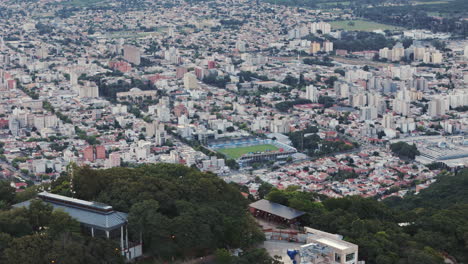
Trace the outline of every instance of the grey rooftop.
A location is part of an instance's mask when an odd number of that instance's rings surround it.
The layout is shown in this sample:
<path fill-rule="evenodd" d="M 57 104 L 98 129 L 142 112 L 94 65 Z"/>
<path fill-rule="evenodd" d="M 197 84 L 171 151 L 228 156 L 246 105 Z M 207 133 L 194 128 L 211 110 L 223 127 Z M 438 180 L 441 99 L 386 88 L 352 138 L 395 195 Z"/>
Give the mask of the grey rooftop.
<path fill-rule="evenodd" d="M 249 206 L 256 209 L 281 217 L 288 220 L 294 219 L 301 216 L 305 214 L 305 212 L 299 211 L 289 207 L 263 199 L 250 204 Z"/>
<path fill-rule="evenodd" d="M 38 194 L 38 198 L 47 203 L 52 205 L 55 210 L 61 210 L 65 212 L 82 224 L 86 226 L 107 231 L 115 229 L 123 225 L 127 222 L 127 218 L 128 214 L 113 210 L 111 206 L 105 204 L 87 201 L 68 197 L 44 192 Z M 25 207 L 29 207 L 31 200 L 16 204 L 12 206 L 16 208 Z"/>

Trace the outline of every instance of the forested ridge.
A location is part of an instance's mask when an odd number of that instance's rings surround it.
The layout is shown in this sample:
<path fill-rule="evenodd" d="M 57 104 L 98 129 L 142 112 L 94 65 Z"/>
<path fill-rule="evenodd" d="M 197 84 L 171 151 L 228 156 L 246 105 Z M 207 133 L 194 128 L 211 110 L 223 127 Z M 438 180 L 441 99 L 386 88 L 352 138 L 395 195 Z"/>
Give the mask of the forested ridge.
<path fill-rule="evenodd" d="M 15 189 L 10 187 L 8 182 L 0 181 L 0 263 L 19 264 L 44 264 L 57 263 L 78 264 L 82 263 L 97 264 L 112 264 L 125 263 L 119 252 L 114 249 L 120 246 L 111 241 L 105 240 L 101 238 L 92 238 L 81 234 L 79 223 L 63 211 L 53 211 L 52 206 L 41 202 L 38 200 L 33 200 L 28 208 L 19 208 L 6 210 L 15 200 Z"/>
<path fill-rule="evenodd" d="M 95 170 L 88 167 L 73 167 L 73 190 L 75 198 L 102 202 L 113 206 L 115 210 L 129 213 L 129 229 L 132 241 L 139 241 L 141 231 L 143 237 L 145 254 L 163 260 L 191 258 L 215 254 L 228 259 L 230 263 L 277 263 L 263 250 L 253 248 L 257 243 L 264 241 L 264 236 L 247 210 L 248 202 L 241 194 L 237 186 L 226 183 L 214 174 L 201 172 L 181 165 L 159 164 L 141 166 L 137 168 L 116 168 L 104 170 Z M 7 263 L 49 263 L 53 260 L 57 263 L 119 263 L 123 261 L 117 246 L 112 241 L 90 238 L 79 233 L 79 224 L 65 213 L 52 211 L 52 207 L 35 199 L 32 208 L 8 209 L 12 204 L 32 197 L 38 188 L 26 190 L 24 194 L 14 196 L 14 190 L 3 180 L 0 194 L 1 206 L 4 210 L 0 212 L 0 254 Z M 62 195 L 71 196 L 70 175 L 64 175 L 50 185 L 50 191 Z M 239 257 L 228 257 L 221 249 L 244 248 L 244 253 Z M 20 254 L 24 257 L 14 261 L 16 254 Z M 71 250 L 74 245 L 78 251 Z M 35 244 L 40 241 L 41 246 Z"/>
<path fill-rule="evenodd" d="M 265 238 L 247 211 L 248 200 L 241 195 L 240 189 L 246 189 L 234 184 L 228 184 L 215 175 L 179 165 L 157 164 L 132 168 L 119 168 L 96 170 L 85 167 L 74 169 L 74 189 L 77 198 L 102 202 L 112 205 L 117 210 L 129 213 L 130 230 L 133 238 L 137 238 L 142 231 L 146 254 L 162 259 L 193 257 L 214 254 L 221 263 L 279 263 L 261 250 L 251 250 Z M 410 195 L 405 198 L 390 198 L 380 202 L 371 198 L 353 197 L 332 199 L 313 193 L 299 191 L 298 187 L 291 186 L 285 190 L 278 190 L 264 182 L 258 193 L 272 201 L 292 207 L 307 213 L 301 220 L 304 225 L 343 235 L 344 239 L 359 245 L 359 258 L 371 264 L 431 264 L 443 263 L 444 256 L 451 256 L 461 263 L 467 263 L 468 257 L 468 169 L 455 174 L 445 173 L 431 186 L 417 195 Z M 12 204 L 29 198 L 34 189 L 16 195 L 8 183 L 3 181 L 0 186 L 0 262 L 13 263 L 48 263 L 52 260 L 65 260 L 69 263 L 121 263 L 122 259 L 115 249 L 119 247 L 109 240 L 95 239 L 83 235 L 79 232 L 78 223 L 63 212 L 55 211 L 48 205 L 35 200 L 30 208 L 10 209 Z M 64 175 L 50 186 L 52 192 L 70 196 L 70 178 Z M 229 256 L 225 249 L 242 248 L 247 252 L 239 258 Z"/>
<path fill-rule="evenodd" d="M 218 248 L 247 248 L 259 242 L 263 241 L 264 237 L 247 211 L 248 202 L 235 187 L 226 183 L 214 174 L 201 172 L 181 165 L 158 164 L 142 166 L 134 169 L 126 168 L 116 168 L 105 170 L 93 170 L 89 168 L 77 168 L 74 173 L 74 188 L 78 198 L 97 201 L 112 205 L 114 209 L 129 213 L 130 230 L 136 238 L 142 231 L 145 253 L 165 258 L 194 256 L 203 256 L 211 253 Z M 60 188 L 54 190 L 60 192 Z"/>

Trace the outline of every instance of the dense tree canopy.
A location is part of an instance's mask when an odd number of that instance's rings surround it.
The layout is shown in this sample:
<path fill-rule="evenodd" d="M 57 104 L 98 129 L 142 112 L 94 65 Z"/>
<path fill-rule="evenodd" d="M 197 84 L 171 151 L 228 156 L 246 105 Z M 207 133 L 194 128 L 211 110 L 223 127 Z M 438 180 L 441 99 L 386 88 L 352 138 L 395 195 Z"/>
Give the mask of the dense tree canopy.
<path fill-rule="evenodd" d="M 322 139 L 318 134 L 318 127 L 311 126 L 301 131 L 297 131 L 289 133 L 289 138 L 293 144 L 294 147 L 304 152 L 311 157 L 338 152 L 351 150 L 356 147 L 357 147 L 357 143 L 350 143 L 341 139 L 331 140 Z"/>
<path fill-rule="evenodd" d="M 358 197 L 349 197 L 333 199 L 300 192 L 293 188 L 282 190 L 273 189 L 266 197 L 272 201 L 286 205 L 308 213 L 301 219 L 304 225 L 343 235 L 345 240 L 359 245 L 359 258 L 371 264 L 377 264 L 444 263 L 443 258 L 445 254 L 453 257 L 463 263 L 468 262 L 468 197 L 466 193 L 468 186 L 468 169 L 453 176 L 445 176 L 418 195 L 411 195 L 404 199 L 391 198 L 382 203 L 375 200 Z"/>
<path fill-rule="evenodd" d="M 275 105 L 275 106 L 279 111 L 286 112 L 292 108 L 296 105 L 306 104 L 310 104 L 311 102 L 310 100 L 306 99 L 296 99 L 294 100 L 281 102 Z"/>
<path fill-rule="evenodd" d="M 119 251 L 115 251 L 116 247 L 113 242 L 95 238 L 83 237 L 80 233 L 79 223 L 63 211 L 53 211 L 52 206 L 44 203 L 38 200 L 32 200 L 29 208 L 17 208 L 4 211 L 0 211 L 0 263 L 23 264 L 27 263 L 48 264 L 53 262 L 58 263 L 69 263 L 73 264 L 84 263 L 124 263 Z"/>
<path fill-rule="evenodd" d="M 0 181 L 0 210 L 3 209 L 5 209 L 9 207 L 13 201 L 15 196 L 14 197 L 15 189 L 12 187 L 11 187 L 9 182 L 7 181 Z"/>
<path fill-rule="evenodd" d="M 159 164 L 148 165 L 133 169 L 119 168 L 104 170 L 94 170 L 86 167 L 74 169 L 74 185 L 77 196 L 84 199 L 100 201 L 113 205 L 115 209 L 129 212 L 130 230 L 135 239 L 142 232 L 146 253 L 163 258 L 204 255 L 214 253 L 219 263 L 279 263 L 261 250 L 248 250 L 239 257 L 228 256 L 224 248 L 241 247 L 245 249 L 264 239 L 246 210 L 247 200 L 242 197 L 239 191 L 242 187 L 226 183 L 214 175 L 178 165 Z M 304 225 L 343 235 L 344 239 L 359 245 L 359 258 L 371 264 L 443 263 L 444 256 L 448 255 L 463 263 L 468 262 L 468 197 L 466 191 L 468 187 L 468 169 L 455 174 L 443 173 L 432 186 L 416 195 L 410 195 L 405 198 L 390 198 L 381 202 L 361 197 L 329 198 L 313 193 L 300 191 L 299 187 L 289 187 L 282 191 L 264 183 L 261 192 L 267 199 L 306 212 L 300 219 Z M 60 263 L 121 263 L 122 259 L 112 241 L 95 239 L 81 236 L 77 222 L 61 211 L 52 211 L 52 207 L 34 199 L 29 208 L 21 208 L 0 211 L 0 262 L 13 263 L 50 263 L 53 259 Z M 69 179 L 64 177 L 51 186 L 55 193 L 69 194 Z M 2 203 L 11 199 L 11 195 L 2 195 Z"/>
<path fill-rule="evenodd" d="M 233 247 L 248 247 L 264 239 L 262 234 L 247 211 L 248 202 L 235 187 L 226 183 L 215 175 L 179 165 L 158 164 L 156 165 L 146 165 L 135 169 L 123 168 L 116 168 L 105 170 L 93 170 L 89 168 L 76 168 L 74 174 L 74 187 L 79 198 L 107 203 L 113 206 L 117 210 L 129 212 L 129 220 L 132 233 L 136 237 L 142 232 L 146 252 L 160 257 L 167 258 L 174 256 L 200 256 L 211 252 L 218 248 Z"/>
<path fill-rule="evenodd" d="M 381 34 L 370 32 L 347 32 L 343 34 L 342 38 L 338 40 L 334 40 L 334 47 L 337 49 L 344 49 L 350 51 L 377 50 L 386 47 L 391 47 L 395 44 L 395 40 L 388 38 Z"/>
<path fill-rule="evenodd" d="M 404 158 L 415 159 L 416 155 L 419 155 L 419 151 L 417 149 L 416 145 L 411 145 L 405 142 L 398 142 L 390 145 L 390 147 L 392 151 L 393 152 L 400 157 Z"/>

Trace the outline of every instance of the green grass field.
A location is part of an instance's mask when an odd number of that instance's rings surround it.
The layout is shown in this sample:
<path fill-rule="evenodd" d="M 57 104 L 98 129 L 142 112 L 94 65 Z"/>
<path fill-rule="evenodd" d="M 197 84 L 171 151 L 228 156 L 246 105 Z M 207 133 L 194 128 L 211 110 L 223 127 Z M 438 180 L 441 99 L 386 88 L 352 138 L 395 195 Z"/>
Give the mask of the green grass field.
<path fill-rule="evenodd" d="M 241 157 L 242 155 L 247 154 L 251 152 L 264 152 L 268 150 L 273 151 L 278 150 L 278 147 L 275 146 L 270 144 L 261 144 L 263 145 L 258 145 L 242 147 L 234 148 L 228 148 L 216 150 L 219 152 L 225 155 L 229 158 L 233 159 L 237 159 Z"/>
<path fill-rule="evenodd" d="M 64 1 L 57 3 L 60 4 L 68 6 L 81 7 L 85 7 L 105 4 L 103 3 L 107 1 L 101 0 L 71 0 L 67 1 Z"/>
<path fill-rule="evenodd" d="M 341 29 L 350 31 L 354 30 L 355 31 L 371 31 L 380 29 L 381 30 L 401 30 L 404 28 L 395 26 L 378 23 L 369 21 L 361 20 L 347 20 L 343 21 L 334 21 L 330 22 L 331 25 L 333 29 Z"/>
<path fill-rule="evenodd" d="M 425 5 L 442 4 L 446 4 L 450 2 L 451 1 L 415 1 L 411 3 L 414 3 L 412 4 L 419 5 Z"/>
<path fill-rule="evenodd" d="M 327 2 L 321 3 L 318 5 L 325 7 L 334 5 L 332 6 L 334 6 L 338 4 L 345 5 L 350 5 L 351 2 L 349 1 L 338 1 L 336 2 Z"/>

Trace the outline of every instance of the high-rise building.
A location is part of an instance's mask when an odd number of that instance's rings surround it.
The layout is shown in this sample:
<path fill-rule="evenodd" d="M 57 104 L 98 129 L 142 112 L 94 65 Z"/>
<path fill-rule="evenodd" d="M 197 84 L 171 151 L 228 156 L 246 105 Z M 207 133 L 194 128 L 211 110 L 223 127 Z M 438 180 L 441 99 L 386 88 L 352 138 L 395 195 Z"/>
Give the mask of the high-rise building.
<path fill-rule="evenodd" d="M 176 34 L 175 35 L 176 31 L 176 28 L 174 27 L 169 27 L 168 32 L 169 37 L 174 38 Z"/>
<path fill-rule="evenodd" d="M 83 151 L 83 156 L 86 161 L 94 162 L 95 158 L 94 153 L 94 147 L 92 146 L 87 146 Z"/>
<path fill-rule="evenodd" d="M 197 79 L 202 80 L 205 76 L 205 69 L 204 69 L 201 67 L 195 67 L 194 70 L 195 75 Z"/>
<path fill-rule="evenodd" d="M 107 167 L 109 168 L 116 167 L 120 167 L 121 163 L 121 157 L 120 153 L 117 152 L 113 152 L 109 154 L 109 159 L 107 161 Z"/>
<path fill-rule="evenodd" d="M 184 77 L 185 73 L 189 72 L 188 71 L 187 68 L 183 67 L 178 67 L 176 70 L 176 78 L 178 79 L 182 79 Z"/>
<path fill-rule="evenodd" d="M 157 114 L 159 121 L 164 122 L 169 122 L 170 120 L 170 110 L 168 106 L 160 104 L 157 108 Z"/>
<path fill-rule="evenodd" d="M 320 43 L 318 42 L 314 42 L 316 41 L 312 42 L 310 48 L 310 52 L 311 54 L 315 54 L 319 52 L 321 48 Z"/>
<path fill-rule="evenodd" d="M 38 130 L 40 130 L 44 128 L 51 128 L 56 127 L 58 123 L 58 119 L 56 115 L 36 115 L 33 120 L 33 126 Z"/>
<path fill-rule="evenodd" d="M 77 86 L 78 84 L 78 75 L 75 70 L 70 70 L 70 74 L 69 72 L 70 78 L 70 85 L 73 86 Z"/>
<path fill-rule="evenodd" d="M 198 83 L 197 79 L 195 75 L 191 73 L 185 73 L 183 79 L 184 84 L 184 88 L 189 90 L 190 89 L 194 89 L 198 88 Z"/>
<path fill-rule="evenodd" d="M 139 65 L 141 62 L 141 54 L 140 49 L 134 46 L 129 45 L 125 45 L 123 51 L 124 49 L 124 59 L 127 61 L 136 65 Z"/>
<path fill-rule="evenodd" d="M 294 28 L 288 31 L 288 39 L 300 39 L 302 37 L 301 34 L 299 27 L 295 27 L 297 28 Z"/>
<path fill-rule="evenodd" d="M 391 50 L 387 47 L 380 49 L 379 52 L 379 58 L 384 59 L 389 59 L 391 56 Z"/>
<path fill-rule="evenodd" d="M 353 107 L 362 107 L 367 105 L 367 97 L 365 93 L 361 92 L 360 92 L 351 96 L 351 98 L 350 98 L 352 102 L 351 103 Z"/>
<path fill-rule="evenodd" d="M 20 129 L 21 125 L 19 120 L 14 116 L 10 116 L 9 119 L 9 130 L 13 136 L 18 136 L 19 134 Z"/>
<path fill-rule="evenodd" d="M 382 120 L 382 126 L 385 128 L 389 129 L 393 129 L 395 128 L 395 124 L 394 117 L 392 113 L 386 113 L 388 114 L 384 114 Z"/>
<path fill-rule="evenodd" d="M 86 82 L 85 85 L 79 86 L 78 89 L 78 93 L 80 98 L 94 98 L 99 97 L 99 89 L 97 85 L 93 82 Z"/>
<path fill-rule="evenodd" d="M 429 102 L 428 107 L 428 113 L 431 117 L 442 116 L 440 115 L 445 115 L 447 108 L 448 108 L 447 99 L 441 96 L 436 96 Z"/>
<path fill-rule="evenodd" d="M 244 41 L 240 40 L 238 40 L 235 45 L 235 48 L 240 52 L 245 52 L 246 50 L 246 43 Z"/>
<path fill-rule="evenodd" d="M 333 42 L 331 42 L 327 40 L 327 41 L 324 42 L 323 45 L 324 52 L 327 52 L 328 53 L 333 51 Z"/>
<path fill-rule="evenodd" d="M 337 97 L 340 98 L 346 98 L 349 96 L 350 90 L 348 83 L 342 81 L 338 81 L 334 83 L 334 89 Z"/>
<path fill-rule="evenodd" d="M 0 51 L 4 51 L 5 49 L 5 45 L 4 41 L 3 36 L 0 36 Z"/>
<path fill-rule="evenodd" d="M 431 53 L 429 52 L 425 52 L 422 60 L 424 64 L 425 63 L 431 63 Z"/>
<path fill-rule="evenodd" d="M 442 53 L 438 52 L 440 51 L 436 51 L 431 53 L 431 63 L 436 64 L 441 64 L 442 62 L 443 56 L 442 58 Z"/>
<path fill-rule="evenodd" d="M 270 122 L 270 132 L 275 133 L 289 133 L 290 131 L 290 129 L 289 120 L 285 118 L 282 119 L 276 118 Z"/>
<path fill-rule="evenodd" d="M 15 90 L 16 88 L 17 83 L 16 80 L 7 80 L 7 86 L 8 90 Z"/>
<path fill-rule="evenodd" d="M 95 147 L 96 159 L 106 159 L 106 150 L 104 146 L 97 146 Z"/>
<path fill-rule="evenodd" d="M 214 61 L 208 61 L 207 63 L 208 69 L 212 69 L 216 68 L 216 62 Z"/>
<path fill-rule="evenodd" d="M 41 45 L 37 50 L 36 52 L 36 56 L 41 59 L 44 59 L 48 57 L 49 56 L 49 52 L 47 47 L 45 45 Z"/>
<path fill-rule="evenodd" d="M 403 116 L 408 116 L 410 112 L 410 102 L 404 99 L 401 99 L 397 98 L 393 100 L 393 111 L 397 113 L 397 114 L 401 114 Z"/>
<path fill-rule="evenodd" d="M 181 57 L 180 57 L 178 49 L 174 47 L 170 47 L 164 51 L 164 59 L 168 61 L 173 64 L 179 64 L 181 61 Z"/>
<path fill-rule="evenodd" d="M 426 50 L 426 48 L 422 46 L 419 45 L 414 47 L 414 60 L 419 61 L 423 60 L 425 56 Z"/>
<path fill-rule="evenodd" d="M 413 79 L 411 83 L 411 87 L 417 90 L 418 91 L 426 91 L 428 88 L 428 83 L 426 79 L 424 78 L 416 78 L 418 79 Z"/>
<path fill-rule="evenodd" d="M 159 146 L 164 145 L 166 142 L 167 137 L 167 133 L 164 129 L 164 126 L 162 126 L 162 130 L 160 126 L 157 131 L 156 129 L 155 140 L 155 144 Z"/>
<path fill-rule="evenodd" d="M 456 89 L 449 94 L 449 99 L 450 107 L 454 108 L 468 105 L 468 89 Z"/>
<path fill-rule="evenodd" d="M 318 91 L 316 87 L 312 85 L 310 85 L 306 87 L 306 99 L 308 99 L 314 103 L 318 102 L 319 95 Z"/>
<path fill-rule="evenodd" d="M 361 121 L 362 120 L 373 120 L 377 118 L 377 108 L 373 107 L 361 107 L 360 114 Z"/>
<path fill-rule="evenodd" d="M 321 33 L 322 34 L 329 34 L 331 31 L 331 24 L 324 22 L 315 22 L 311 24 L 310 28 L 310 32 L 313 34 Z"/>
<path fill-rule="evenodd" d="M 404 56 L 404 52 L 405 50 L 402 44 L 402 43 L 399 42 L 392 48 L 391 53 L 391 60 L 394 61 L 400 61 Z"/>

